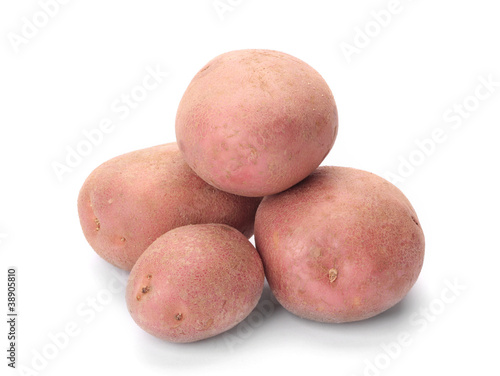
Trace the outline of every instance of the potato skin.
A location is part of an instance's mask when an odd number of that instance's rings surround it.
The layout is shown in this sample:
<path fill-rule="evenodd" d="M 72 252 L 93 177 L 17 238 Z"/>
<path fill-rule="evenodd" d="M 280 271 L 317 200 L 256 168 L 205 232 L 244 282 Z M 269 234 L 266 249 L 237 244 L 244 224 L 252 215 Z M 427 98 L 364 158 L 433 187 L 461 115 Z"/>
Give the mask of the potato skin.
<path fill-rule="evenodd" d="M 227 225 L 217 224 L 200 224 L 179 227 L 159 237 L 141 256 L 132 269 L 126 291 L 126 300 L 129 311 L 135 322 L 148 333 L 171 342 L 192 342 L 211 337 L 227 330 L 239 323 L 255 308 L 262 293 L 264 282 L 264 272 L 262 262 L 255 248 L 241 233 Z"/>
<path fill-rule="evenodd" d="M 365 171 L 342 167 L 320 167 L 306 179 L 285 192 L 264 198 L 256 213 L 255 228 L 256 246 L 263 260 L 267 279 L 273 292 L 280 303 L 289 311 L 301 317 L 322 322 L 345 322 L 362 320 L 376 315 L 395 305 L 405 296 L 416 281 L 423 264 L 425 242 L 424 235 L 416 214 L 410 203 L 399 189 L 381 177 Z"/>
<path fill-rule="evenodd" d="M 176 133 L 177 141 L 186 161 L 201 178 L 221 190 L 244 196 L 265 196 L 285 190 L 306 177 L 319 166 L 334 144 L 338 127 L 337 109 L 332 92 L 319 73 L 303 61 L 284 53 L 271 50 L 254 49 L 231 51 L 218 56 L 212 60 L 195 75 L 181 99 L 176 116 Z"/>
<path fill-rule="evenodd" d="M 206 223 L 224 223 L 236 228 L 249 238 L 253 235 L 253 221 L 260 198 L 246 198 L 226 193 L 216 189 L 206 183 L 195 174 L 184 161 L 176 143 L 169 143 L 131 152 L 112 159 L 97 167 L 88 177 L 81 188 L 78 199 L 78 212 L 83 233 L 91 246 L 102 258 L 121 269 L 130 270 L 143 251 L 158 237 L 171 229 L 189 224 Z"/>

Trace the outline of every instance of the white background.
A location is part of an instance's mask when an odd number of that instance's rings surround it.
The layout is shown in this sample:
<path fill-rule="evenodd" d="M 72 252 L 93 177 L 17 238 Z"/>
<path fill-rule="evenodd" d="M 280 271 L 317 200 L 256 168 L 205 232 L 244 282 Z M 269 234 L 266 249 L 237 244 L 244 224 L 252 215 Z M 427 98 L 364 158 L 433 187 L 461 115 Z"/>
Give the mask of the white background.
<path fill-rule="evenodd" d="M 390 1 L 307 1 L 221 0 L 231 8 L 220 16 L 213 6 L 214 1 L 116 0 L 74 0 L 45 12 L 38 1 L 3 1 L 0 6 L 0 177 L 0 264 L 1 315 L 7 309 L 7 267 L 16 266 L 18 281 L 18 322 L 17 365 L 26 367 L 24 374 L 7 368 L 7 324 L 0 329 L 1 373 L 43 375 L 132 374 L 154 375 L 303 373 L 329 375 L 357 375 L 488 374 L 497 369 L 499 244 L 498 151 L 500 116 L 500 26 L 497 0 L 401 0 L 390 18 L 375 15 L 388 9 Z M 338 139 L 323 164 L 357 167 L 385 176 L 401 176 L 397 183 L 416 208 L 426 236 L 426 258 L 420 278 L 406 298 L 392 310 L 367 321 L 332 326 L 298 319 L 275 303 L 266 288 L 258 310 L 227 334 L 193 344 L 171 344 L 155 339 L 137 327 L 127 312 L 120 278 L 128 276 L 107 264 L 94 253 L 81 234 L 75 199 L 84 180 L 95 167 L 114 156 L 145 147 L 175 141 L 174 122 L 177 105 L 189 81 L 206 62 L 221 53 L 240 48 L 273 48 L 299 57 L 317 69 L 328 82 L 336 98 L 340 118 Z M 52 166 L 66 163 L 67 155 L 86 139 L 83 132 L 98 128 L 101 120 L 110 118 L 114 127 L 59 179 Z M 149 68 L 170 73 L 126 115 L 112 106 L 125 94 L 138 89 Z M 348 56 L 343 51 L 348 43 L 356 52 Z M 427 146 L 427 155 L 418 149 L 418 142 Z M 368 40 L 359 34 L 365 30 L 371 35 Z"/>

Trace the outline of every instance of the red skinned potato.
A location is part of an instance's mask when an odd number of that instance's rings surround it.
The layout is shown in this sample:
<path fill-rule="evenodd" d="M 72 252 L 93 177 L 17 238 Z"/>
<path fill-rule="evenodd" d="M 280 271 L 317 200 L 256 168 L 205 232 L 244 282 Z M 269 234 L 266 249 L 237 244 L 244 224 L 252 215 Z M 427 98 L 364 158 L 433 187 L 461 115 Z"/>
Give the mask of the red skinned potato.
<path fill-rule="evenodd" d="M 224 191 L 245 196 L 265 196 L 285 190 L 303 179 L 318 167 L 333 146 L 337 134 L 338 122 L 337 108 L 331 90 L 319 73 L 306 63 L 290 55 L 277 51 L 257 49 L 230 51 L 214 58 L 197 73 L 187 88 L 179 104 L 176 119 L 176 136 L 179 147 L 186 161 L 199 176 L 210 184 Z"/>
<path fill-rule="evenodd" d="M 235 326 L 250 314 L 257 304 L 262 293 L 264 282 L 264 272 L 261 259 L 255 248 L 240 232 L 228 226 L 219 224 L 201 224 L 179 227 L 159 237 L 141 256 L 131 271 L 126 291 L 126 300 L 129 311 L 135 322 L 145 331 L 159 338 L 172 342 L 193 342 L 214 336 Z"/>
<path fill-rule="evenodd" d="M 224 223 L 236 228 L 249 238 L 253 235 L 253 223 L 256 210 L 261 199 L 236 196 L 216 189 L 206 183 L 195 174 L 184 161 L 175 142 L 128 153 L 109 160 L 94 170 L 85 181 L 80 191 L 78 199 L 78 212 L 83 233 L 91 246 L 105 260 L 122 269 L 130 270 L 143 251 L 158 237 L 171 229 L 189 224 L 208 223 Z"/>
<path fill-rule="evenodd" d="M 341 167 L 320 167 L 315 172 L 291 189 L 276 195 L 265 197 L 258 209 L 255 222 L 255 237 L 257 249 L 262 257 L 268 282 L 278 301 L 289 311 L 301 317 L 317 321 L 338 323 L 362 320 L 376 315 L 395 305 L 405 296 L 416 281 L 422 267 L 424 255 L 424 235 L 416 214 L 410 203 L 399 189 L 381 177 L 365 171 Z"/>

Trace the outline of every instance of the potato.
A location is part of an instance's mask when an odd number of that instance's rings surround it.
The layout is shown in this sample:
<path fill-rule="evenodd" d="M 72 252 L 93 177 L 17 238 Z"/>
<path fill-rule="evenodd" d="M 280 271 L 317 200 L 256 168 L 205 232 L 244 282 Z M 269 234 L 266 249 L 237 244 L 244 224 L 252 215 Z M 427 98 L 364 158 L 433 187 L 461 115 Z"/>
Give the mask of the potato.
<path fill-rule="evenodd" d="M 262 262 L 254 246 L 239 232 L 230 226 L 219 224 L 200 224 L 184 226 L 174 229 L 158 238 L 141 256 L 131 271 L 126 291 L 126 300 L 129 311 L 135 322 L 148 333 L 171 342 L 192 342 L 214 336 L 231 328 L 246 318 L 257 304 L 262 293 L 264 284 L 264 272 Z"/>
<path fill-rule="evenodd" d="M 135 151 L 113 158 L 95 169 L 85 181 L 80 191 L 78 199 L 78 210 L 82 229 L 87 241 L 100 256 L 115 266 L 129 271 L 140 255 L 159 236 L 172 229 L 183 225 L 203 223 L 224 223 L 236 228 L 249 238 L 253 235 L 253 221 L 260 198 L 246 198 L 219 191 L 206 183 L 196 175 L 183 160 L 176 144 L 172 143 Z"/>
<path fill-rule="evenodd" d="M 424 255 L 424 234 L 414 209 L 400 190 L 384 179 L 369 172 L 343 167 L 320 167 L 306 179 L 287 191 L 264 198 L 257 211 L 255 222 L 255 236 L 257 249 L 262 257 L 268 282 L 278 301 L 289 311 L 301 317 L 322 322 L 345 322 L 361 320 L 377 315 L 398 303 L 415 283 L 422 267 Z"/>
<path fill-rule="evenodd" d="M 179 147 L 186 161 L 199 176 L 210 184 L 224 191 L 245 196 L 263 196 L 283 191 L 303 179 L 318 167 L 333 146 L 337 133 L 338 123 L 337 108 L 330 88 L 318 72 L 301 60 L 281 52 L 269 50 L 239 50 L 221 54 L 205 65 L 195 76 L 187 88 L 179 104 L 176 119 L 176 136 Z"/>

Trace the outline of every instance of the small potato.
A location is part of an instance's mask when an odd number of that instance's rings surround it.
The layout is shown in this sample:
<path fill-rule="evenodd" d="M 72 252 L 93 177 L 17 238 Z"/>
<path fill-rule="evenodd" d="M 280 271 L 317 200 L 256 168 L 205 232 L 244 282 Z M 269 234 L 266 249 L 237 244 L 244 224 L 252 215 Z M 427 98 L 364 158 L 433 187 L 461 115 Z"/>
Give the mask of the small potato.
<path fill-rule="evenodd" d="M 337 134 L 338 122 L 337 109 L 331 90 L 319 73 L 306 63 L 288 54 L 272 50 L 252 49 L 227 52 L 213 59 L 196 74 L 187 88 L 179 104 L 176 119 L 176 136 L 179 147 L 186 161 L 199 176 L 213 186 L 231 193 L 246 196 L 263 196 L 283 191 L 306 177 L 317 168 L 332 148 Z"/>
<path fill-rule="evenodd" d="M 256 246 L 263 260 L 267 279 L 273 292 L 280 303 L 289 311 L 301 317 L 322 322 L 345 322 L 361 320 L 377 315 L 398 303 L 415 283 L 422 267 L 424 255 L 424 235 L 415 211 L 407 199 L 399 189 L 381 177 L 365 171 L 340 167 L 320 167 L 306 179 L 285 192 L 264 198 L 256 213 L 255 228 Z"/>
<path fill-rule="evenodd" d="M 143 251 L 158 237 L 171 229 L 189 224 L 208 223 L 224 223 L 236 228 L 249 238 L 253 235 L 253 225 L 255 213 L 261 198 L 245 198 L 220 191 L 207 184 L 194 173 L 184 161 L 175 142 L 131 152 L 109 160 L 94 170 L 83 184 L 78 197 L 78 211 L 83 232 L 90 245 L 101 257 L 119 268 L 130 270 Z"/>
<path fill-rule="evenodd" d="M 180 227 L 170 231 L 157 239 L 142 255 L 132 269 L 126 291 L 126 302 L 131 315 L 137 324 L 148 333 L 171 342 L 192 342 L 214 336 L 231 328 L 248 316 L 257 304 L 264 286 L 264 274 L 262 262 L 255 248 L 240 232 L 226 225 L 218 224 L 200 224 Z"/>

